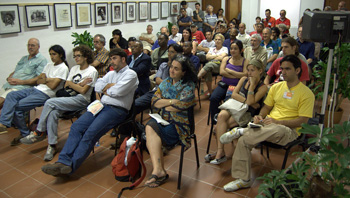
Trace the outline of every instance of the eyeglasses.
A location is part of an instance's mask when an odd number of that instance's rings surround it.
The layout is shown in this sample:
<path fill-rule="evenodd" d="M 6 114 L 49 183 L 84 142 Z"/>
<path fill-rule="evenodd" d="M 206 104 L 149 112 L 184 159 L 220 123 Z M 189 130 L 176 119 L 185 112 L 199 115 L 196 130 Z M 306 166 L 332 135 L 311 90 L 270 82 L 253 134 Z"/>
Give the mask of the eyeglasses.
<path fill-rule="evenodd" d="M 83 56 L 81 55 L 74 55 L 73 57 L 74 59 L 78 57 L 79 58 Z"/>

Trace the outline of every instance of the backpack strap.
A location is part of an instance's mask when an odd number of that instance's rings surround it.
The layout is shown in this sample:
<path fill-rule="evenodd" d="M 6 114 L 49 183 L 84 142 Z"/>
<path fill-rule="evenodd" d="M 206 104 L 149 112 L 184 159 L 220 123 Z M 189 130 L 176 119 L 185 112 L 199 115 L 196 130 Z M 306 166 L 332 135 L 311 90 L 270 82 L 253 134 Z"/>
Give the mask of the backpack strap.
<path fill-rule="evenodd" d="M 142 173 L 141 177 L 128 187 L 126 187 L 122 188 L 118 195 L 118 198 L 120 198 L 124 190 L 131 190 L 138 186 L 143 180 L 145 178 L 147 170 L 146 171 L 146 167 L 143 161 L 143 158 L 141 154 L 141 149 L 140 145 L 141 143 L 138 139 L 136 143 L 138 145 L 139 149 L 137 149 L 134 151 L 138 159 L 141 164 L 142 168 Z"/>

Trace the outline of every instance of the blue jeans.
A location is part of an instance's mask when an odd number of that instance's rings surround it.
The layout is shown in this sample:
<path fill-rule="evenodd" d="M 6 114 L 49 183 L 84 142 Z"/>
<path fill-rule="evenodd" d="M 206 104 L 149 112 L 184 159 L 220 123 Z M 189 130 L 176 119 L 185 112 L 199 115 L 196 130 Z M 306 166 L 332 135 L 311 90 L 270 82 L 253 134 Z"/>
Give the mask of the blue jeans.
<path fill-rule="evenodd" d="M 57 129 L 58 121 L 60 114 L 66 111 L 71 111 L 84 110 L 88 104 L 88 102 L 80 93 L 79 95 L 72 97 L 64 97 L 52 98 L 46 101 L 41 114 L 39 122 L 37 126 L 37 130 L 41 132 L 47 131 L 48 137 L 48 143 L 51 145 L 56 144 L 58 135 L 57 134 Z"/>
<path fill-rule="evenodd" d="M 35 88 L 29 88 L 18 91 L 14 91 L 9 93 L 6 98 L 1 114 L 0 119 L 0 123 L 8 127 L 11 127 L 12 121 L 16 127 L 20 130 L 22 136 L 27 136 L 30 132 L 26 124 L 25 119 L 24 113 L 30 110 L 40 106 L 44 105 L 46 100 L 50 98 L 49 96 Z"/>
<path fill-rule="evenodd" d="M 151 90 L 153 91 L 150 91 L 146 93 L 140 97 L 135 100 L 135 114 L 137 114 L 147 109 L 151 108 L 151 101 L 153 96 L 155 92 L 155 91 Z"/>
<path fill-rule="evenodd" d="M 210 97 L 210 107 L 209 107 L 211 119 L 212 121 L 213 122 L 215 114 L 219 113 L 220 110 L 218 108 L 221 101 L 225 99 L 226 95 L 227 89 L 222 88 L 221 86 L 217 86 L 214 90 L 211 96 Z"/>
<path fill-rule="evenodd" d="M 69 136 L 59 156 L 58 162 L 72 167 L 72 173 L 78 169 L 83 162 L 89 155 L 93 148 L 96 142 L 106 133 L 111 129 L 126 119 L 128 112 L 122 109 L 107 105 L 104 105 L 104 108 L 94 117 L 92 113 L 88 112 L 84 114 L 76 121 L 72 124 Z"/>

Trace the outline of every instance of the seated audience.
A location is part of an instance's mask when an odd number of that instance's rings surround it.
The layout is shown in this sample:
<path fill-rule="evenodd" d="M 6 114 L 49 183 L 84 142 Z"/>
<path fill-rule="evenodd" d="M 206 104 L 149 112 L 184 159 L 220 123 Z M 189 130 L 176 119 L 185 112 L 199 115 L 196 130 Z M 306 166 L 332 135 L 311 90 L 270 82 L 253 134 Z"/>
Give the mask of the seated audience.
<path fill-rule="evenodd" d="M 169 36 L 169 40 L 170 39 L 176 42 L 176 43 L 180 42 L 182 38 L 182 34 L 177 32 L 179 31 L 179 29 L 177 25 L 173 25 L 171 30 L 172 34 Z"/>
<path fill-rule="evenodd" d="M 193 24 L 190 27 L 192 34 L 192 40 L 197 42 L 199 44 L 203 41 L 201 40 L 205 40 L 205 38 L 202 32 L 197 30 L 197 26 Z"/>
<path fill-rule="evenodd" d="M 197 54 L 196 54 L 199 58 L 201 62 L 206 62 L 206 55 L 211 47 L 215 47 L 215 43 L 212 38 L 212 33 L 209 31 L 205 33 L 206 39 L 207 40 L 203 40 L 197 47 Z"/>
<path fill-rule="evenodd" d="M 255 20 L 257 22 L 253 25 L 254 31 L 257 31 L 257 25 L 261 23 L 262 19 L 261 21 L 261 17 L 257 16 Z"/>
<path fill-rule="evenodd" d="M 135 110 L 136 114 L 137 114 L 151 107 L 151 100 L 160 83 L 169 76 L 169 67 L 172 60 L 177 54 L 182 54 L 183 52 L 183 48 L 179 45 L 175 43 L 168 46 L 168 52 L 169 60 L 166 62 L 161 63 L 158 70 L 154 77 L 155 82 L 156 86 L 151 90 L 135 100 Z"/>
<path fill-rule="evenodd" d="M 189 138 L 187 138 L 190 134 L 190 125 L 187 112 L 187 109 L 195 105 L 195 85 L 197 78 L 189 59 L 179 55 L 172 62 L 169 71 L 170 76 L 161 83 L 158 88 L 152 99 L 152 106 L 157 110 L 158 108 L 160 114 L 164 120 L 166 120 L 171 123 L 168 125 L 163 125 L 158 123 L 153 118 L 147 123 L 145 128 L 147 140 L 146 143 L 153 166 L 152 175 L 145 183 L 145 185 L 152 188 L 157 187 L 163 184 L 168 180 L 169 176 L 164 168 L 164 160 L 162 150 L 162 146 L 167 148 L 172 147 L 179 143 L 184 144 L 186 149 L 189 148 L 191 143 Z"/>
<path fill-rule="evenodd" d="M 257 24 L 256 25 L 256 31 L 251 32 L 249 35 L 251 36 L 255 34 L 259 34 L 262 38 L 263 37 L 262 34 L 263 28 L 264 30 L 264 25 L 261 23 Z"/>
<path fill-rule="evenodd" d="M 230 30 L 230 37 L 229 39 L 225 39 L 225 42 L 224 40 L 223 46 L 224 46 L 228 48 L 229 51 L 230 49 L 230 47 L 232 43 L 233 42 L 238 38 L 236 38 L 238 34 L 238 29 L 234 28 Z"/>
<path fill-rule="evenodd" d="M 230 87 L 231 91 L 237 84 L 242 77 L 247 75 L 247 65 L 250 62 L 243 57 L 243 45 L 241 41 L 237 40 L 231 44 L 230 56 L 224 57 L 220 66 L 220 75 L 223 75 L 222 80 L 219 84 L 214 90 L 210 98 L 210 105 L 209 109 L 212 121 L 214 121 L 214 117 L 219 111 L 218 107 L 219 107 L 220 102 L 226 98 L 229 87 Z"/>
<path fill-rule="evenodd" d="M 272 86 L 268 93 L 267 97 L 264 102 L 265 104 L 258 115 L 254 117 L 254 123 L 263 125 L 261 128 L 235 128 L 229 132 L 223 134 L 220 138 L 221 143 L 226 144 L 230 143 L 235 139 L 239 139 L 232 158 L 231 176 L 237 180 L 230 182 L 224 186 L 224 191 L 235 191 L 242 188 L 248 188 L 252 185 L 253 181 L 251 177 L 251 151 L 259 142 L 266 141 L 281 145 L 284 145 L 297 139 L 299 134 L 298 131 L 303 123 L 307 123 L 308 119 L 312 117 L 315 97 L 311 90 L 299 81 L 301 66 L 300 60 L 294 55 L 289 55 L 283 58 L 281 65 L 283 76 L 285 76 L 285 81 L 279 83 Z"/>
<path fill-rule="evenodd" d="M 31 87 L 36 84 L 36 77 L 41 74 L 44 67 L 46 66 L 47 62 L 46 58 L 39 52 L 40 45 L 39 40 L 35 38 L 28 39 L 27 48 L 29 55 L 23 56 L 17 64 L 15 70 L 10 74 L 6 80 L 7 81 L 0 90 L 0 109 L 2 108 L 6 98 L 7 94 L 13 91 L 16 91 Z"/>
<path fill-rule="evenodd" d="M 181 41 L 177 44 L 180 44 L 182 47 L 184 44 L 184 42 L 188 41 L 192 43 L 192 54 L 193 52 L 194 56 L 197 50 L 197 42 L 192 40 L 193 36 L 192 38 L 192 33 L 190 27 L 189 29 L 188 27 L 184 29 L 183 32 Z"/>
<path fill-rule="evenodd" d="M 220 71 L 220 66 L 223 59 L 225 57 L 228 55 L 228 50 L 227 48 L 223 46 L 224 36 L 221 34 L 217 34 L 214 39 L 216 47 L 210 48 L 210 49 L 206 56 L 206 60 L 210 62 L 205 64 L 205 66 L 199 71 L 198 75 L 198 79 L 200 79 L 205 76 L 206 85 L 207 83 L 208 91 L 207 96 L 210 96 L 212 92 L 212 73 L 219 73 Z"/>
<path fill-rule="evenodd" d="M 148 32 L 144 33 L 141 33 L 141 37 L 140 35 L 139 40 L 141 40 L 143 45 L 143 53 L 150 55 L 152 46 L 157 38 L 156 37 L 153 33 L 152 35 L 153 30 L 153 26 L 152 25 L 148 25 L 146 31 Z"/>
<path fill-rule="evenodd" d="M 226 38 L 224 39 L 229 39 L 230 37 L 230 32 L 227 31 L 227 24 L 223 23 L 221 23 L 217 26 L 219 26 L 218 31 L 216 34 L 219 33 L 220 33 Z M 215 33 L 214 36 L 215 37 Z"/>
<path fill-rule="evenodd" d="M 136 40 L 136 38 L 134 37 L 129 37 L 128 42 L 128 49 L 123 50 L 126 52 L 127 56 L 128 56 L 132 55 L 132 51 L 131 47 L 132 47 Z M 110 68 L 113 69 L 113 67 Z"/>
<path fill-rule="evenodd" d="M 299 53 L 298 48 L 298 44 L 296 40 L 291 37 L 287 37 L 287 38 L 282 39 L 282 48 L 283 56 L 292 55 L 294 55 L 298 57 L 301 61 L 300 81 L 304 84 L 309 80 L 309 76 L 308 67 L 304 56 Z M 281 61 L 284 57 L 280 57 L 275 60 L 268 71 L 266 76 L 264 82 L 266 85 L 270 86 L 280 81 L 284 81 L 284 77 L 280 74 L 282 74 Z M 273 80 L 273 82 L 270 81 Z"/>
<path fill-rule="evenodd" d="M 85 109 L 90 102 L 93 88 L 98 76 L 97 70 L 89 64 L 93 63 L 93 52 L 87 45 L 81 45 L 73 49 L 74 57 L 77 64 L 70 71 L 64 86 L 67 90 L 70 90 L 70 97 L 67 96 L 48 99 L 45 103 L 37 127 L 35 131 L 31 131 L 29 135 L 21 139 L 20 142 L 24 144 L 32 144 L 44 140 L 48 135 L 48 146 L 44 158 L 45 161 L 51 161 L 58 150 L 56 146 L 57 143 L 58 135 L 57 131 L 59 115 L 66 111 L 76 111 Z"/>
<path fill-rule="evenodd" d="M 126 62 L 127 56 L 124 50 L 117 48 L 112 50 L 111 50 L 109 54 L 114 71 L 110 71 L 102 78 L 98 79 L 95 85 L 95 91 L 98 93 L 103 93 L 100 104 L 103 105 L 102 110 L 96 115 L 88 111 L 82 115 L 79 119 L 72 124 L 68 138 L 60 154 L 57 162 L 53 164 L 49 164 L 42 166 L 41 170 L 46 174 L 55 176 L 69 174 L 75 172 L 89 155 L 95 144 L 103 135 L 115 126 L 125 120 L 133 102 L 134 93 L 138 84 L 137 74 L 127 66 Z"/>
<path fill-rule="evenodd" d="M 94 53 L 94 58 L 95 56 L 93 63 L 91 63 L 91 66 L 94 66 L 98 72 L 99 76 L 99 77 L 103 77 L 105 75 L 108 68 L 108 64 L 109 52 L 104 46 L 106 41 L 104 36 L 100 34 L 96 34 L 93 41 L 95 50 Z"/>
<path fill-rule="evenodd" d="M 265 70 L 267 59 L 267 52 L 265 48 L 261 46 L 260 46 L 262 39 L 259 34 L 255 34 L 251 36 L 250 41 L 250 46 L 245 49 L 244 52 L 244 57 L 248 60 L 256 59 L 260 60 L 263 64 Z"/>
<path fill-rule="evenodd" d="M 196 25 L 199 31 L 203 32 L 203 22 L 205 18 L 204 17 L 204 12 L 200 9 L 201 7 L 200 8 L 200 3 L 196 2 L 198 3 L 195 3 L 195 11 L 193 11 L 193 15 L 192 18 L 193 24 Z"/>
<path fill-rule="evenodd" d="M 203 24 L 204 24 L 204 33 L 205 33 L 209 31 L 211 32 L 215 30 L 216 24 L 218 20 L 216 14 L 213 13 L 213 7 L 212 5 L 208 5 L 207 8 L 207 14 L 205 16 Z"/>
<path fill-rule="evenodd" d="M 247 65 L 247 70 L 248 76 L 244 76 L 240 79 L 231 96 L 234 99 L 245 104 L 249 105 L 247 112 L 238 120 L 234 119 L 229 110 L 221 110 L 217 118 L 216 133 L 216 137 L 219 137 L 223 134 L 229 129 L 233 127 L 242 126 L 246 126 L 251 120 L 254 116 L 258 114 L 263 104 L 263 99 L 268 90 L 267 86 L 263 82 L 262 78 L 264 74 L 263 68 L 263 64 L 258 60 L 253 60 Z M 220 138 L 217 138 L 217 150 L 216 154 L 207 154 L 204 159 L 212 164 L 220 164 L 228 160 L 225 154 L 224 145 L 220 142 Z"/>
<path fill-rule="evenodd" d="M 304 55 L 307 60 L 308 64 L 309 64 L 313 61 L 315 52 L 315 44 L 312 42 L 305 41 L 302 37 L 302 27 L 301 25 L 298 29 L 298 34 L 297 32 L 298 38 L 296 39 L 299 45 L 299 52 Z"/>
<path fill-rule="evenodd" d="M 272 34 L 271 36 L 271 40 L 275 42 L 275 44 L 276 42 L 280 51 L 281 48 L 281 44 L 280 31 L 278 27 L 274 27 L 272 28 L 271 29 Z"/>
<path fill-rule="evenodd" d="M 198 70 L 199 72 L 200 66 L 200 62 L 199 58 L 195 55 L 192 54 L 193 49 L 192 44 L 190 41 L 185 41 L 182 47 L 183 47 L 184 56 L 185 56 L 190 59 L 191 62 L 194 67 L 194 68 L 197 74 Z"/>
<path fill-rule="evenodd" d="M 169 36 L 169 33 L 167 27 L 162 27 L 160 30 L 161 34 L 167 34 L 165 35 Z M 159 47 L 158 40 L 159 39 L 157 39 L 152 47 L 152 50 L 154 50 Z M 170 44 L 176 43 L 174 40 L 170 39 L 168 39 L 167 44 L 168 47 Z"/>
<path fill-rule="evenodd" d="M 151 66 L 151 59 L 147 54 L 143 53 L 143 45 L 141 41 L 136 40 L 132 45 L 131 47 L 132 55 L 128 56 L 127 61 L 129 68 L 135 71 L 138 77 L 139 83 L 138 87 L 135 92 L 136 96 L 141 96 L 149 91 L 150 87 L 150 82 L 149 77 Z"/>
<path fill-rule="evenodd" d="M 192 19 L 191 16 L 188 16 L 185 8 L 181 8 L 180 11 L 182 16 L 178 19 L 179 33 L 183 33 L 183 30 L 188 27 L 190 27 L 192 23 Z"/>
<path fill-rule="evenodd" d="M 164 62 L 167 62 L 168 58 L 168 50 L 167 46 L 168 42 L 168 35 L 161 33 L 158 38 L 159 47 L 154 50 L 151 55 L 152 65 L 152 69 L 158 69 L 160 64 Z"/>
<path fill-rule="evenodd" d="M 264 28 L 263 33 L 263 40 L 260 45 L 266 49 L 267 53 L 267 64 L 265 70 L 268 71 L 268 70 L 271 66 L 274 60 L 276 60 L 277 57 L 279 52 L 277 43 L 276 43 L 271 40 L 271 37 L 272 33 L 270 28 Z"/>
<path fill-rule="evenodd" d="M 249 40 L 250 42 L 250 35 L 245 32 L 246 28 L 246 27 L 245 23 L 241 23 L 240 25 L 239 23 L 239 33 L 237 37 L 236 38 L 241 41 L 242 41 L 244 49 L 250 45 Z"/>
<path fill-rule="evenodd" d="M 220 20 L 218 20 L 215 25 L 215 27 L 213 31 L 212 30 L 212 34 L 215 36 L 213 36 L 214 38 L 217 33 L 221 33 L 219 29 L 221 24 L 224 22 Z"/>
<path fill-rule="evenodd" d="M 68 67 L 65 62 L 66 58 L 65 52 L 63 48 L 59 45 L 55 45 L 50 47 L 49 51 L 52 62 L 47 64 L 44 68 L 43 72 L 39 76 L 35 77 L 36 82 L 37 86 L 30 88 L 23 89 L 19 91 L 14 91 L 9 93 L 6 98 L 3 109 L 2 108 L 0 119 L 0 132 L 7 131 L 7 127 L 11 127 L 13 122 L 13 125 L 19 129 L 20 135 L 14 138 L 11 143 L 11 147 L 20 144 L 20 139 L 30 134 L 30 132 L 26 124 L 25 117 L 25 112 L 30 111 L 30 110 L 43 105 L 50 97 L 55 97 L 56 91 L 62 88 L 68 74 Z"/>
<path fill-rule="evenodd" d="M 122 38 L 122 33 L 119 29 L 115 29 L 112 33 L 112 37 L 114 38 L 111 38 L 109 44 L 110 50 L 114 49 L 115 48 L 127 49 L 128 48 L 128 44 L 127 40 L 123 37 Z"/>

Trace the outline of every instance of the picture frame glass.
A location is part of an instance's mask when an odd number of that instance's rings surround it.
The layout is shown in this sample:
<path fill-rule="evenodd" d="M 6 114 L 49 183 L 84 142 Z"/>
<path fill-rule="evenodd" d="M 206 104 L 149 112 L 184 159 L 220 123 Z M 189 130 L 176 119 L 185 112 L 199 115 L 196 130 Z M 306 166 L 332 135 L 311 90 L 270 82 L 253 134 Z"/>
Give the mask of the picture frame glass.
<path fill-rule="evenodd" d="M 48 5 L 35 5 L 31 6 L 25 6 L 27 21 L 27 25 L 29 28 L 34 27 L 46 26 L 50 26 L 51 24 L 50 16 L 49 7 Z"/>
<path fill-rule="evenodd" d="M 98 24 L 107 24 L 108 22 L 108 4 L 106 3 L 96 3 L 95 6 L 95 23 Z"/>
<path fill-rule="evenodd" d="M 158 19 L 159 17 L 159 3 L 157 2 L 151 2 L 151 19 Z"/>
<path fill-rule="evenodd" d="M 76 3 L 76 17 L 77 25 L 80 26 L 87 25 L 91 25 L 91 4 L 89 3 Z"/>
<path fill-rule="evenodd" d="M 65 3 L 63 4 L 54 4 L 54 8 L 55 18 L 56 28 L 72 27 L 72 17 L 71 4 L 69 3 Z"/>
<path fill-rule="evenodd" d="M 162 18 L 166 18 L 169 17 L 169 2 L 161 2 L 161 16 Z"/>
<path fill-rule="evenodd" d="M 179 8 L 179 3 L 170 3 L 170 11 L 171 15 L 179 15 L 179 11 L 180 7 Z"/>
<path fill-rule="evenodd" d="M 111 6 L 111 15 L 112 23 L 123 22 L 123 3 L 112 3 Z"/>
<path fill-rule="evenodd" d="M 131 3 L 127 2 L 126 5 L 126 12 L 127 16 L 126 14 L 127 18 L 126 16 L 127 21 L 132 21 L 136 20 L 136 3 Z"/>
<path fill-rule="evenodd" d="M 148 19 L 148 3 L 146 2 L 139 2 L 139 18 L 140 20 L 144 20 Z"/>
<path fill-rule="evenodd" d="M 16 5 L 1 5 L 0 8 L 0 18 L 1 16 L 0 25 L 0 34 L 18 33 L 21 32 L 21 27 L 19 15 L 18 6 Z"/>

